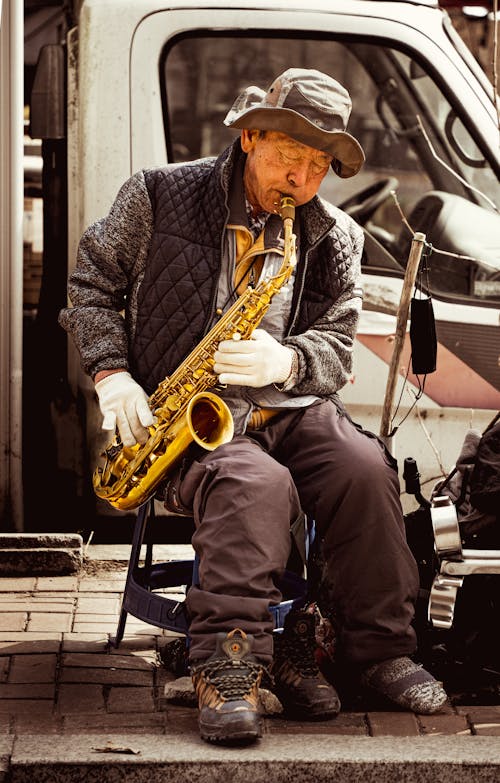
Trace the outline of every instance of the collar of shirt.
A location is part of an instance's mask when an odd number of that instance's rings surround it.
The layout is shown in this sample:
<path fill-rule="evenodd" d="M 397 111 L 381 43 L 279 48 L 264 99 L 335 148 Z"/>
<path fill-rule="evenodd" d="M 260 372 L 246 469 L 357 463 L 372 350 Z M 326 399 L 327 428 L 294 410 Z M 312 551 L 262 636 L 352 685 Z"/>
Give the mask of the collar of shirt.
<path fill-rule="evenodd" d="M 256 240 L 264 228 L 270 213 L 265 211 L 260 212 L 254 217 L 252 213 L 252 207 L 245 196 L 245 202 L 249 229 Z"/>

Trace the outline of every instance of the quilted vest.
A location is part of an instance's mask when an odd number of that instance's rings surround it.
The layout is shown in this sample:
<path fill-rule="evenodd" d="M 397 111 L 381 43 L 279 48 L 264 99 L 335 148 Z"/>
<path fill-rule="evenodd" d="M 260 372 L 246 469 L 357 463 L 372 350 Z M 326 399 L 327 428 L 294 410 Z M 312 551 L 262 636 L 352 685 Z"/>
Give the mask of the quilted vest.
<path fill-rule="evenodd" d="M 136 328 L 130 351 L 132 374 L 150 395 L 162 380 L 174 371 L 205 334 L 214 314 L 221 263 L 223 237 L 228 214 L 226 203 L 227 187 L 236 156 L 242 154 L 238 140 L 217 159 L 209 159 L 145 171 L 145 180 L 151 202 L 154 221 L 148 260 L 138 295 Z M 342 288 L 348 272 L 350 251 L 349 236 L 331 231 L 336 221 L 313 200 L 296 211 L 300 222 L 301 249 L 293 298 L 291 318 L 287 333 L 296 334 L 304 331 L 331 307 Z"/>

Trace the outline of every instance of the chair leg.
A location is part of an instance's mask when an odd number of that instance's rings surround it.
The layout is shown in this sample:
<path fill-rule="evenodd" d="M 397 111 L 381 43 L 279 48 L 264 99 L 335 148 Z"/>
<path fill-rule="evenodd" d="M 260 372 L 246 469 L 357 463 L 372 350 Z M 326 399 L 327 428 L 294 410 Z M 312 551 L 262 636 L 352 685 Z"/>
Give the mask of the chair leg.
<path fill-rule="evenodd" d="M 128 612 L 122 608 L 120 612 L 119 620 L 115 637 L 111 639 L 111 644 L 117 649 L 123 639 Z"/>
<path fill-rule="evenodd" d="M 117 648 L 123 639 L 128 613 L 125 608 L 127 590 L 133 574 L 138 565 L 140 560 L 141 548 L 145 530 L 150 504 L 154 503 L 154 499 L 147 502 L 140 507 L 135 525 L 134 530 L 131 552 L 124 591 L 122 598 L 122 605 L 115 637 L 111 639 L 111 644 Z"/>

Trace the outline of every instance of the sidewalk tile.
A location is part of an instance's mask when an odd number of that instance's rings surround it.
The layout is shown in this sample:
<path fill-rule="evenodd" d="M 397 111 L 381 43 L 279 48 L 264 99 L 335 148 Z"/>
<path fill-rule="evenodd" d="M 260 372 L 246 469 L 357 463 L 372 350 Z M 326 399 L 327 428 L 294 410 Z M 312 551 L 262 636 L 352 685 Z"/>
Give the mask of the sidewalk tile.
<path fill-rule="evenodd" d="M 82 593 L 88 592 L 95 593 L 101 593 L 101 592 L 122 594 L 125 584 L 125 579 L 123 578 L 104 580 L 100 580 L 89 578 L 83 578 L 79 585 L 79 591 Z"/>
<path fill-rule="evenodd" d="M 419 715 L 418 719 L 426 735 L 470 735 L 471 733 L 466 717 L 462 715 L 450 714 L 437 714 L 435 715 Z"/>
<path fill-rule="evenodd" d="M 63 652 L 75 652 L 79 651 L 92 653 L 105 651 L 108 647 L 109 643 L 109 634 L 105 633 L 86 633 L 70 632 L 63 634 L 63 639 L 62 648 Z"/>
<path fill-rule="evenodd" d="M 368 712 L 367 718 L 370 729 L 371 736 L 376 737 L 388 735 L 393 736 L 418 736 L 420 733 L 418 722 L 414 714 L 405 712 Z"/>
<path fill-rule="evenodd" d="M 66 632 L 71 630 L 73 617 L 72 612 L 65 611 L 65 613 L 55 612 L 56 613 L 31 612 L 28 623 L 27 630 L 33 632 L 40 632 L 45 630 L 55 632 Z"/>
<path fill-rule="evenodd" d="M 22 577 L 18 578 L 0 577 L 0 592 L 15 592 L 32 591 L 35 589 L 36 581 L 36 577 Z"/>
<path fill-rule="evenodd" d="M 2 656 L 0 659 L 0 682 L 5 682 L 7 679 L 10 663 L 10 656 Z"/>
<path fill-rule="evenodd" d="M 344 722 L 338 719 L 340 716 L 330 720 L 320 721 L 290 721 L 278 715 L 276 716 L 270 716 L 265 718 L 266 734 L 273 734 L 298 735 L 304 734 L 315 735 L 350 735 L 367 736 L 366 724 L 362 718 Z M 170 720 L 171 707 L 168 707 L 167 712 Z M 192 713 L 197 717 L 197 711 L 194 707 Z M 166 724 L 170 727 L 170 723 Z"/>
<path fill-rule="evenodd" d="M 73 624 L 73 633 L 78 634 L 82 633 L 87 634 L 111 634 L 116 632 L 117 621 L 110 617 L 108 620 L 101 622 L 83 622 L 81 620 L 75 620 Z"/>
<path fill-rule="evenodd" d="M 67 653 L 62 656 L 62 666 L 67 667 L 109 668 L 112 669 L 122 669 L 143 670 L 150 671 L 155 668 L 155 663 L 151 660 L 145 660 L 136 655 L 120 655 L 116 654 L 112 656 L 108 654 L 84 653 Z"/>
<path fill-rule="evenodd" d="M 170 704 L 165 712 L 166 724 L 166 733 L 169 735 L 184 735 L 192 734 L 199 735 L 198 714 L 198 709 L 192 708 L 178 707 Z M 293 724 L 290 720 L 289 725 L 293 729 Z"/>
<path fill-rule="evenodd" d="M 60 672 L 59 681 L 62 683 L 89 683 L 105 685 L 149 686 L 153 687 L 153 671 L 148 672 L 124 669 L 100 668 L 79 668 L 63 667 Z"/>
<path fill-rule="evenodd" d="M 0 616 L 0 631 L 5 632 L 13 631 L 16 632 L 20 632 L 24 630 L 26 625 L 28 616 L 27 612 L 18 612 L 9 612 Z"/>
<path fill-rule="evenodd" d="M 105 712 L 105 705 L 102 686 L 95 684 L 62 684 L 59 689 L 58 699 L 56 707 L 60 714 L 87 713 L 93 714 Z"/>
<path fill-rule="evenodd" d="M 472 733 L 481 736 L 500 736 L 500 706 L 494 705 L 479 706 L 461 707 L 456 709 L 460 714 L 465 715 L 472 726 Z"/>
<path fill-rule="evenodd" d="M 0 731 L 4 734 L 9 734 L 11 730 L 11 719 L 9 715 L 4 713 L 0 713 Z M 0 779 L 1 781 L 1 776 Z"/>
<path fill-rule="evenodd" d="M 79 715 L 63 716 L 63 730 L 65 734 L 87 734 L 120 733 L 124 734 L 135 733 L 146 733 L 163 734 L 165 730 L 165 718 L 163 714 L 154 712 L 142 713 L 113 713 L 102 713 L 98 715 Z"/>
<path fill-rule="evenodd" d="M 160 638 L 152 634 L 148 636 L 144 634 L 137 635 L 126 634 L 123 639 L 118 648 L 111 648 L 112 654 L 116 653 L 120 653 L 126 650 L 144 651 L 156 649 L 157 642 L 160 643 Z"/>
<path fill-rule="evenodd" d="M 12 654 L 29 654 L 52 653 L 58 653 L 60 646 L 60 639 L 56 638 L 52 639 L 43 639 L 33 638 L 38 635 L 24 632 L 19 640 L 0 641 L 0 650 L 3 654 L 7 653 Z M 60 638 L 61 634 L 49 634 Z"/>
<path fill-rule="evenodd" d="M 55 576 L 53 577 L 38 577 L 36 585 L 36 589 L 39 591 L 62 591 L 66 592 L 70 591 L 72 592 L 77 590 L 78 586 L 78 576 Z"/>
<path fill-rule="evenodd" d="M 54 705 L 52 700 L 24 699 L 0 699 L 0 713 L 7 713 L 11 715 L 25 714 L 36 715 L 47 715 L 52 714 Z"/>
<path fill-rule="evenodd" d="M 114 596 L 83 596 L 79 595 L 77 603 L 77 612 L 84 614 L 117 614 L 120 607 L 120 601 L 118 597 Z"/>
<path fill-rule="evenodd" d="M 30 612 L 34 611 L 41 612 L 65 612 L 72 611 L 73 607 L 73 603 L 71 600 L 67 601 L 61 599 L 57 602 L 50 598 L 42 599 L 36 596 L 25 599 L 17 599 L 7 602 L 0 603 L 0 612 L 12 612 L 19 611 Z"/>
<path fill-rule="evenodd" d="M 9 677 L 9 683 L 51 683 L 55 682 L 55 678 L 57 662 L 57 657 L 55 654 L 17 655 L 13 655 Z"/>
<path fill-rule="evenodd" d="M 155 705 L 152 688 L 144 687 L 129 687 L 125 688 L 117 687 L 112 687 L 108 697 L 107 708 L 109 713 L 149 713 L 155 711 Z"/>
<path fill-rule="evenodd" d="M 20 683 L 12 684 L 0 684 L 0 699 L 54 699 L 55 693 L 55 684 L 51 683 L 37 684 L 32 683 L 18 684 Z"/>

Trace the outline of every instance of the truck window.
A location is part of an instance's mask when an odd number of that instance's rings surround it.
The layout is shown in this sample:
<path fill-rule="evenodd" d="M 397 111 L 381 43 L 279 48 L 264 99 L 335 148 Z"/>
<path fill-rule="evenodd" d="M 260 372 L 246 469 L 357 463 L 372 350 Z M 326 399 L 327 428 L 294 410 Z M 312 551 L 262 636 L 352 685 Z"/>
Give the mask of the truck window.
<path fill-rule="evenodd" d="M 227 34 L 180 37 L 166 46 L 160 63 L 168 159 L 175 162 L 219 154 L 237 135 L 222 124 L 226 113 L 239 91 L 251 83 L 265 88 L 277 74 L 291 66 L 313 68 L 329 72 L 349 89 L 354 105 L 348 129 L 360 140 L 367 157 L 365 166 L 353 180 L 340 180 L 332 172 L 325 177 L 320 195 L 349 212 L 364 228 L 370 240 L 366 242 L 364 264 L 366 271 L 384 273 L 388 268 L 402 274 L 407 259 L 412 233 L 402 220 L 403 215 L 413 231 L 423 231 L 433 246 L 429 279 L 432 290 L 444 296 L 492 305 L 500 300 L 500 238 L 490 246 L 479 238 L 473 243 L 467 226 L 478 219 L 485 230 L 500 237 L 498 178 L 462 119 L 460 106 L 451 106 L 431 69 L 416 60 L 417 54 L 359 39 L 303 38 Z"/>

